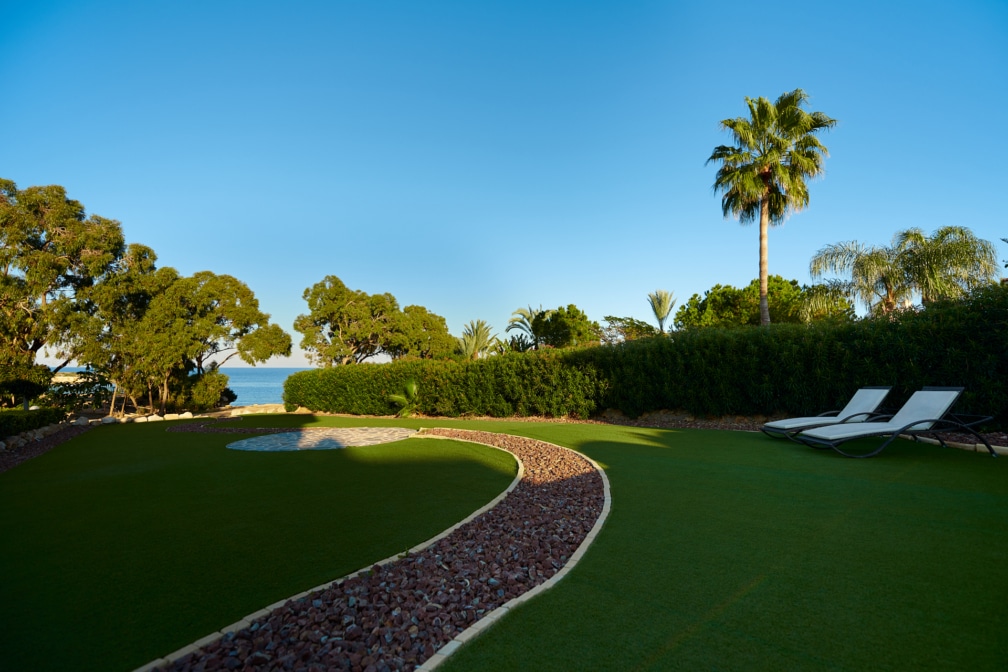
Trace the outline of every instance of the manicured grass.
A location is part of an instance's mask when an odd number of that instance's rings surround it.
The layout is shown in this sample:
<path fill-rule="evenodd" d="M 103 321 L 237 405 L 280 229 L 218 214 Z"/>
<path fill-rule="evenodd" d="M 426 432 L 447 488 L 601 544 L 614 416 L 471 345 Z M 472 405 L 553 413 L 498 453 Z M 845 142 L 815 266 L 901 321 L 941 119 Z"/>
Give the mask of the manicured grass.
<path fill-rule="evenodd" d="M 322 451 L 261 453 L 227 450 L 225 444 L 249 435 L 170 433 L 160 424 L 100 427 L 0 476 L 0 670 L 128 670 L 152 660 L 278 600 L 359 569 L 431 537 L 468 515 L 505 489 L 516 473 L 516 462 L 507 453 L 466 443 L 415 439 L 372 447 Z"/>
<path fill-rule="evenodd" d="M 451 658 L 444 670 L 783 670 L 866 670 L 1004 670 L 1008 651 L 1008 460 L 900 441 L 876 459 L 852 460 L 756 434 L 539 425 L 527 433 L 581 450 L 604 465 L 612 487 L 613 511 L 599 538 L 576 569 L 554 589 L 523 606 Z"/>
<path fill-rule="evenodd" d="M 704 431 L 677 431 L 547 423 L 361 419 L 270 416 L 243 419 L 243 425 L 454 426 L 526 435 L 579 449 L 604 465 L 612 487 L 613 510 L 601 534 L 581 563 L 559 585 L 520 608 L 451 658 L 446 670 L 601 670 L 744 669 L 748 670 L 1003 669 L 1008 652 L 1008 459 L 899 441 L 878 458 L 856 461 L 756 434 Z M 348 552 L 348 539 L 365 559 L 350 561 L 347 572 L 408 545 L 360 524 L 353 537 L 341 526 L 380 505 L 365 488 L 339 500 L 320 493 L 354 488 L 351 482 L 328 488 L 337 475 L 358 467 L 383 479 L 404 465 L 401 455 L 380 463 L 363 461 L 368 450 L 260 455 L 292 458 L 255 470 L 211 435 L 171 434 L 142 426 L 100 429 L 0 477 L 0 536 L 18 559 L 0 558 L 0 604 L 0 625 L 5 653 L 33 620 L 46 657 L 58 655 L 54 639 L 77 646 L 67 660 L 85 664 L 99 645 L 76 642 L 82 635 L 114 641 L 136 652 L 128 662 L 91 666 L 125 670 L 195 638 L 180 635 L 166 645 L 151 643 L 158 631 L 180 631 L 195 614 L 214 623 L 194 628 L 198 636 L 277 599 L 266 595 L 276 573 L 303 571 Z M 470 478 L 462 476 L 443 489 L 419 488 L 425 539 L 499 492 L 514 470 L 507 458 L 474 471 L 495 483 L 477 504 L 451 516 L 443 511 L 442 500 Z M 61 598 L 76 587 L 68 541 L 98 567 L 95 580 L 111 605 L 99 613 Z M 135 568 L 184 588 L 166 591 L 156 618 L 139 612 L 129 596 L 150 586 L 120 589 Z M 10 585 L 21 581 L 13 569 L 60 583 L 43 598 Z M 267 564 L 274 536 L 300 525 L 280 549 L 308 536 L 311 542 L 277 555 L 289 563 Z M 463 459 L 457 455 L 429 468 L 428 458 L 404 466 L 409 473 L 439 472 Z M 319 529 L 331 530 L 332 547 L 302 565 L 323 538 Z M 340 573 L 336 571 L 290 588 L 274 585 L 281 597 Z M 219 532 L 196 544 L 193 534 L 215 524 Z M 225 588 L 194 610 L 193 601 L 226 582 Z M 127 612 L 114 626 L 102 626 L 117 610 Z M 387 492 L 407 493 L 408 477 Z M 442 442 L 409 441 L 427 451 Z M 203 576 L 213 567 L 225 567 L 211 582 Z M 170 622 L 175 610 L 190 614 Z M 248 597 L 240 609 L 229 602 Z M 55 520 L 62 537 L 52 538 Z"/>

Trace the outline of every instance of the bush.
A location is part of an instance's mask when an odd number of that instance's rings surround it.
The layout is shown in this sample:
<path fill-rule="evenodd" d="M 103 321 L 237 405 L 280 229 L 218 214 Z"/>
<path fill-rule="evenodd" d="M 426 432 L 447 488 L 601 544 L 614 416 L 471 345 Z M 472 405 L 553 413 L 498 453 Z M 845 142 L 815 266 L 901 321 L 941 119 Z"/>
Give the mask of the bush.
<path fill-rule="evenodd" d="M 4 438 L 60 422 L 65 419 L 65 413 L 59 409 L 45 408 L 31 411 L 15 410 L 5 410 L 0 413 L 0 438 Z"/>
<path fill-rule="evenodd" d="M 438 361 L 424 360 L 398 361 L 387 364 L 360 364 L 297 372 L 285 381 L 284 402 L 289 411 L 301 405 L 315 411 L 368 415 L 385 415 L 394 413 L 395 409 L 388 397 L 401 391 L 408 380 L 414 379 L 422 392 L 417 401 L 417 412 L 427 415 L 451 416 L 555 416 L 588 417 L 595 411 L 598 392 L 606 387 L 589 368 L 573 368 L 551 353 L 509 353 L 475 361 Z"/>
<path fill-rule="evenodd" d="M 198 411 L 208 410 L 222 406 L 234 401 L 237 397 L 227 386 L 230 377 L 216 369 L 210 369 L 201 374 L 193 375 L 186 378 L 176 400 L 176 405 L 187 410 Z"/>

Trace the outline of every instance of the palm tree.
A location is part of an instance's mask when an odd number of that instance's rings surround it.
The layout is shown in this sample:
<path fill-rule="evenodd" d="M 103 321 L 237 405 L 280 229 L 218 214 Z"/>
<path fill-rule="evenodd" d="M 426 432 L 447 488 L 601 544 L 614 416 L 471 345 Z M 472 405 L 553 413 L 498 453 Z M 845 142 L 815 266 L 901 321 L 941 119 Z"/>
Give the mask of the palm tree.
<path fill-rule="evenodd" d="M 721 120 L 721 128 L 734 134 L 735 146 L 717 146 L 706 162 L 716 161 L 722 163 L 715 177 L 714 190 L 722 193 L 722 209 L 724 217 L 735 216 L 743 224 L 759 220 L 760 257 L 759 264 L 760 296 L 760 318 L 762 326 L 770 323 L 767 295 L 768 281 L 768 227 L 782 222 L 790 211 L 798 211 L 808 206 L 809 196 L 805 180 L 822 174 L 824 158 L 829 154 L 815 134 L 836 124 L 835 120 L 820 112 L 807 112 L 801 107 L 809 98 L 802 89 L 783 94 L 773 103 L 762 97 L 755 99 L 745 98 L 751 116 Z"/>
<path fill-rule="evenodd" d="M 820 279 L 825 273 L 850 274 L 850 280 L 841 282 L 840 286 L 853 298 L 860 299 L 873 314 L 887 314 L 910 302 L 913 291 L 913 284 L 902 269 L 897 251 L 892 247 L 866 246 L 854 240 L 828 245 L 818 251 L 810 261 L 810 277 Z"/>
<path fill-rule="evenodd" d="M 664 334 L 664 324 L 672 310 L 676 301 L 673 293 L 667 291 L 662 289 L 659 289 L 654 292 L 648 294 L 648 301 L 655 316 L 658 323 L 658 331 Z"/>
<path fill-rule="evenodd" d="M 898 233 L 894 240 L 894 246 L 900 254 L 905 271 L 921 295 L 922 303 L 927 304 L 936 300 L 962 298 L 973 288 L 994 282 L 1000 275 L 994 246 L 991 242 L 976 237 L 969 228 L 957 226 L 947 226 L 937 229 L 929 238 L 918 228 L 912 228 Z"/>
<path fill-rule="evenodd" d="M 817 278 L 828 272 L 850 274 L 850 280 L 842 282 L 847 292 L 861 300 L 872 313 L 889 314 L 901 307 L 911 306 L 914 293 L 919 293 L 924 304 L 937 300 L 959 298 L 975 287 L 994 282 L 999 274 L 994 246 L 988 241 L 979 239 L 966 227 L 949 226 L 939 228 L 929 238 L 917 227 L 897 232 L 890 247 L 869 246 L 853 241 L 827 245 L 816 253 L 810 263 L 810 276 Z"/>
<path fill-rule="evenodd" d="M 493 349 L 497 341 L 497 335 L 491 335 L 492 328 L 483 320 L 474 320 L 464 327 L 462 336 L 459 340 L 459 345 L 463 355 L 467 359 L 476 360 Z"/>
<path fill-rule="evenodd" d="M 512 337 L 512 345 L 516 350 L 523 351 L 537 348 L 541 341 L 534 332 L 533 323 L 537 316 L 547 316 L 553 312 L 552 310 L 545 310 L 541 307 L 536 311 L 530 307 L 526 308 L 519 308 L 513 312 L 506 328 L 506 333 L 517 329 L 519 333 Z"/>

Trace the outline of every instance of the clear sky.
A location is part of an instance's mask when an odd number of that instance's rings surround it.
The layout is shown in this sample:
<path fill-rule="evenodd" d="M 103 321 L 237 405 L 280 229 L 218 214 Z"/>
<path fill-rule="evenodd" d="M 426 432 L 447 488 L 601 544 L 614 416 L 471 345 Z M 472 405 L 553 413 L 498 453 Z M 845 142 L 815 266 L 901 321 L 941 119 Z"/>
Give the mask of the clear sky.
<path fill-rule="evenodd" d="M 810 185 L 811 206 L 770 232 L 769 272 L 809 284 L 808 261 L 822 245 L 847 240 L 886 245 L 898 229 L 963 225 L 996 244 L 1000 258 L 1008 258 L 1007 166 L 997 134 L 1008 114 L 1008 2 L 1001 0 L 793 2 L 387 1 L 36 1 L 6 4 L 0 24 L 0 64 L 4 73 L 0 112 L 0 174 L 20 187 L 59 183 L 91 213 L 121 221 L 128 242 L 144 243 L 184 275 L 206 269 L 247 282 L 273 320 L 293 334 L 294 317 L 307 311 L 302 292 L 330 273 L 368 293 L 392 292 L 402 306 L 419 304 L 444 317 L 456 336 L 470 320 L 484 319 L 502 336 L 512 310 L 575 304 L 600 323 L 606 314 L 654 321 L 645 296 L 657 288 L 674 291 L 679 304 L 716 284 L 748 285 L 758 272 L 758 229 L 724 219 L 712 187 L 716 166 L 704 165 L 714 146 L 732 142 L 718 121 L 747 114 L 743 99 L 803 88 L 811 105 L 839 121 L 822 139 L 830 151 L 825 176 Z M 305 366 L 301 353 L 269 365 Z"/>

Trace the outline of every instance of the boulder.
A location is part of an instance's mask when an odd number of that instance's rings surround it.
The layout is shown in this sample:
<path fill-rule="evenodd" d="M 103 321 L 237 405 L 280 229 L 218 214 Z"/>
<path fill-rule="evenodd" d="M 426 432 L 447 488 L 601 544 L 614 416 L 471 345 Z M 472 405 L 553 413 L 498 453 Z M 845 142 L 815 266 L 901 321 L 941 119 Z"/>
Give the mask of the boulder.
<path fill-rule="evenodd" d="M 73 425 L 82 426 L 89 424 L 89 420 L 86 416 L 81 416 L 72 422 Z"/>
<path fill-rule="evenodd" d="M 163 421 L 165 418 L 159 415 L 154 414 L 156 415 L 147 416 L 147 421 L 150 422 L 154 422 Z"/>
<path fill-rule="evenodd" d="M 101 424 L 119 424 L 119 419 L 114 416 L 106 416 L 101 419 Z"/>

